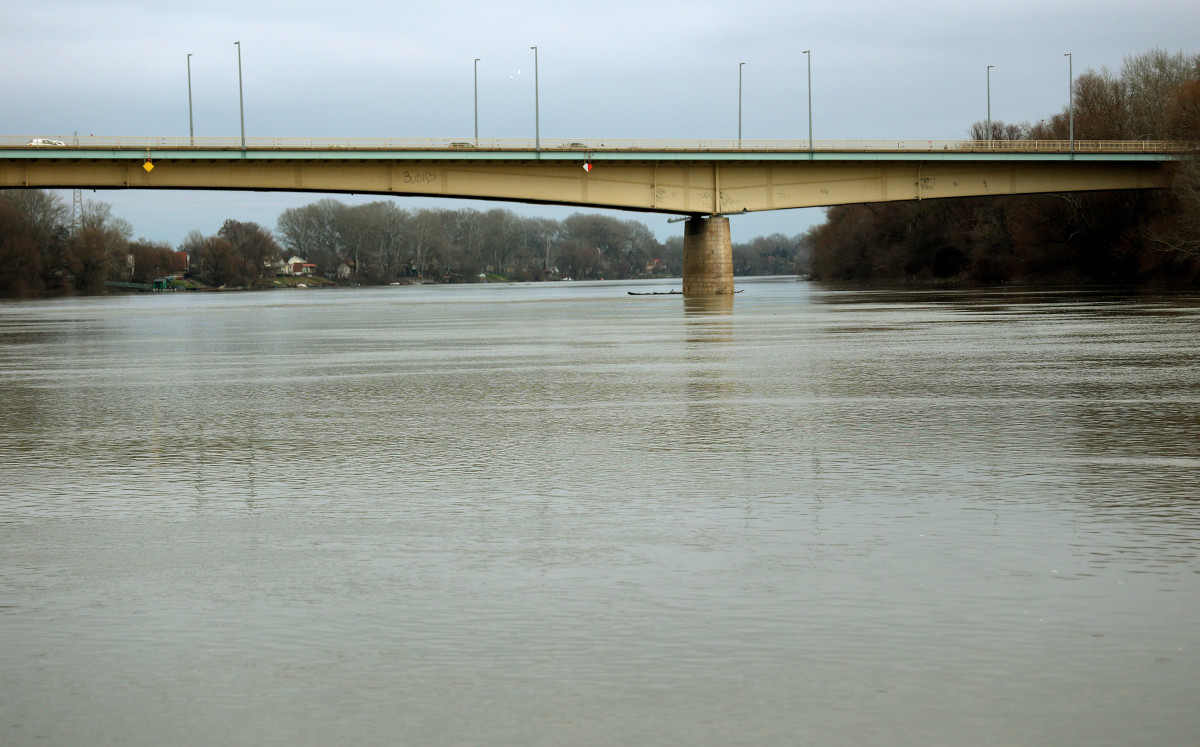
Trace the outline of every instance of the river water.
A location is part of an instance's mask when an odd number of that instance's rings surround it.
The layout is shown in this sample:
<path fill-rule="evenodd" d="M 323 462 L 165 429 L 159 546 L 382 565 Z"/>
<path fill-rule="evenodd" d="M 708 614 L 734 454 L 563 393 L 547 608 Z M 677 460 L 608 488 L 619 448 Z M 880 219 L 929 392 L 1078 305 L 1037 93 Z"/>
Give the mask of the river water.
<path fill-rule="evenodd" d="M 718 301 L 627 294 L 670 288 L 658 283 L 567 283 L 126 296 L 0 303 L 0 744 L 147 744 L 855 744 L 1187 744 L 1200 732 L 1200 295 L 1047 290 L 840 290 L 790 279 L 738 281 L 742 294 Z"/>

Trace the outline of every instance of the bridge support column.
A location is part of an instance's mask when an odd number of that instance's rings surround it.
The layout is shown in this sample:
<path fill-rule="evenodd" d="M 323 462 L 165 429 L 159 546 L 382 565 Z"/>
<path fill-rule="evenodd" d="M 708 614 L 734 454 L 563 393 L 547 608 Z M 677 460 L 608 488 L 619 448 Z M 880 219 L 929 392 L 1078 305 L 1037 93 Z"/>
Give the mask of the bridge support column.
<path fill-rule="evenodd" d="M 697 295 L 732 294 L 734 289 L 731 235 L 728 218 L 720 216 L 690 218 L 686 221 L 683 251 L 683 293 Z"/>

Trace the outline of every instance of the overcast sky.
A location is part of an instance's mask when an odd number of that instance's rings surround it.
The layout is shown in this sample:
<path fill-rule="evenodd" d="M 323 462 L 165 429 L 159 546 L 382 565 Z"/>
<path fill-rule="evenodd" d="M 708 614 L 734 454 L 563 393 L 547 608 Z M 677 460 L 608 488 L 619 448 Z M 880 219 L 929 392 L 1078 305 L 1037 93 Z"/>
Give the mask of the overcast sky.
<path fill-rule="evenodd" d="M 238 136 L 238 47 L 241 43 L 247 136 L 470 138 L 474 129 L 473 60 L 478 62 L 480 137 L 534 137 L 534 51 L 537 44 L 541 135 L 545 138 L 737 138 L 739 62 L 742 67 L 742 131 L 746 139 L 804 139 L 808 138 L 807 62 L 802 50 L 812 49 L 813 137 L 822 139 L 949 139 L 965 137 L 971 123 L 987 118 L 987 66 L 991 64 L 992 119 L 1020 121 L 1044 119 L 1067 105 L 1069 51 L 1077 73 L 1104 67 L 1119 71 L 1124 59 L 1153 49 L 1200 52 L 1200 3 L 1193 0 L 1032 0 L 828 1 L 744 0 L 556 2 L 263 1 L 77 0 L 4 1 L 0 7 L 0 134 L 36 137 L 95 135 L 188 135 L 187 56 L 190 52 L 195 134 Z M 280 210 L 318 200 L 319 194 L 103 191 L 84 196 L 109 203 L 143 237 L 177 244 L 191 228 L 214 234 L 226 217 L 273 226 Z M 820 209 L 738 216 L 732 225 L 735 242 L 778 231 L 793 236 L 823 218 Z M 683 231 L 662 215 L 612 213 L 645 221 L 661 239 Z M 494 207 L 498 204 L 399 198 L 400 207 Z M 521 213 L 562 219 L 578 209 L 499 204 Z M 338 196 L 347 203 L 384 198 Z"/>

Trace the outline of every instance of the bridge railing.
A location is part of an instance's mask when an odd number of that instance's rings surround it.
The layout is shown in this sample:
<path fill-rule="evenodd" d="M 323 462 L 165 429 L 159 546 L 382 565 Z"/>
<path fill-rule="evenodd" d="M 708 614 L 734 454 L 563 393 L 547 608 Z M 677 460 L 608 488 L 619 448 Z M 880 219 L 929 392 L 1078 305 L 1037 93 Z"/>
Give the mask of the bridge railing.
<path fill-rule="evenodd" d="M 245 149 L 257 151 L 310 150 L 315 151 L 355 150 L 360 151 L 505 151 L 562 151 L 588 153 L 623 152 L 715 152 L 739 153 L 772 152 L 871 153 L 875 152 L 1068 153 L 1175 153 L 1200 151 L 1200 144 L 1167 141 L 1057 140 L 815 140 L 701 139 L 697 140 L 643 139 L 520 139 L 246 137 Z M 72 136 L 0 136 L 0 148 L 39 150 L 79 149 L 94 150 L 242 150 L 243 144 L 239 137 L 139 136 Z"/>

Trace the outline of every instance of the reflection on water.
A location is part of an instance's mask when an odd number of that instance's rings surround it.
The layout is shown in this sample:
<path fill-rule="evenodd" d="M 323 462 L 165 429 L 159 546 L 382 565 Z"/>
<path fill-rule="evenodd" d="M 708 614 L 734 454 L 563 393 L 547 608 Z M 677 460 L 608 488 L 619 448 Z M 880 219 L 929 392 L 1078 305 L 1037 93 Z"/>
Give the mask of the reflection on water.
<path fill-rule="evenodd" d="M 689 296 L 683 298 L 684 317 L 686 326 L 687 362 L 685 385 L 687 401 L 686 415 L 688 426 L 687 444 L 729 444 L 737 439 L 736 430 L 739 426 L 736 409 L 730 403 L 736 399 L 737 386 L 731 360 L 737 354 L 730 348 L 735 339 L 733 314 L 734 296 L 730 294 Z"/>
<path fill-rule="evenodd" d="M 734 299 L 734 295 L 721 295 L 687 296 L 683 300 L 684 312 L 688 333 L 687 343 L 732 342 L 733 325 L 732 320 Z"/>
<path fill-rule="evenodd" d="M 157 743 L 824 744 L 1000 744 L 1187 743 L 1200 727 L 1195 691 L 1200 631 L 1200 304 L 1194 295 L 1084 291 L 835 289 L 787 279 L 742 282 L 737 297 L 628 296 L 651 284 L 579 283 L 71 299 L 0 304 L 0 726 L 5 744 Z"/>
<path fill-rule="evenodd" d="M 685 312 L 688 317 L 697 317 L 708 315 L 730 316 L 733 312 L 735 295 L 731 294 L 715 294 L 711 295 L 687 295 L 682 298 Z"/>

